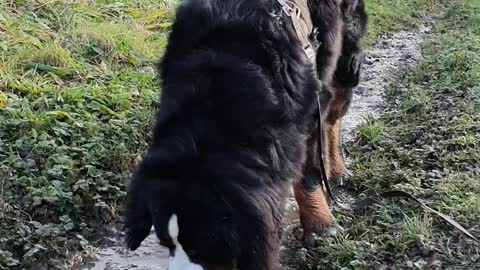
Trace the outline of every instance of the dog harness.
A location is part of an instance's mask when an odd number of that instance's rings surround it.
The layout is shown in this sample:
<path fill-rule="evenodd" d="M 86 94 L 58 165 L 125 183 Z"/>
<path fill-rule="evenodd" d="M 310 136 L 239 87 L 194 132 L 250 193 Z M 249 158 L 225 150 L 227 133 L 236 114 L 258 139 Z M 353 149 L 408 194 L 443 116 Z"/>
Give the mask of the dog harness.
<path fill-rule="evenodd" d="M 307 0 L 277 0 L 286 16 L 290 19 L 301 45 L 307 56 L 314 64 L 317 46 L 315 40 L 312 36 L 315 36 L 316 30 L 313 25 L 313 24 L 307 2 Z"/>

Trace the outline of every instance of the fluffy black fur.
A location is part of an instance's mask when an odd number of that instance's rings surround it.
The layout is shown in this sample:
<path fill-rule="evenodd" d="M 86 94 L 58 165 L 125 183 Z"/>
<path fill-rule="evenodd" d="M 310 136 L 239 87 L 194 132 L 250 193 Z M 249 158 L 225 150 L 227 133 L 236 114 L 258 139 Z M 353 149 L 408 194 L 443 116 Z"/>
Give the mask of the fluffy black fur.
<path fill-rule="evenodd" d="M 306 57 L 291 26 L 285 18 L 277 2 L 270 0 L 187 0 L 179 7 L 166 52 L 160 65 L 162 86 L 161 106 L 158 114 L 152 142 L 146 155 L 137 169 L 129 188 L 126 223 L 127 245 L 135 250 L 149 233 L 153 224 L 160 243 L 174 251 L 174 246 L 168 234 L 168 221 L 173 213 L 178 216 L 180 242 L 193 261 L 207 269 L 232 269 L 234 265 L 240 270 L 278 270 L 278 253 L 281 242 L 284 202 L 291 180 L 302 178 L 307 152 L 306 143 L 311 131 L 310 125 L 315 116 L 316 100 L 315 91 L 321 88 L 316 71 Z"/>

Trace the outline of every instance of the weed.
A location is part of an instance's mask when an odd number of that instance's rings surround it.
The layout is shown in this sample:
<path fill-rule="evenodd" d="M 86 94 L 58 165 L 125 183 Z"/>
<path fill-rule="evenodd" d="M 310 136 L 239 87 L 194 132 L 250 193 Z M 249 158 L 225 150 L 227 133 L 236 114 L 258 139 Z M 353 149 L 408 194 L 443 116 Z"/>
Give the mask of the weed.
<path fill-rule="evenodd" d="M 357 130 L 358 131 L 358 135 L 362 140 L 375 144 L 380 138 L 380 137 L 384 131 L 384 128 L 382 123 L 378 121 L 370 114 L 364 117 L 364 123 L 359 126 Z"/>
<path fill-rule="evenodd" d="M 409 88 L 403 95 L 401 103 L 401 107 L 405 112 L 409 113 L 418 112 L 420 111 L 428 105 L 430 101 L 430 97 L 420 90 L 421 89 Z"/>
<path fill-rule="evenodd" d="M 422 245 L 426 245 L 429 241 L 431 237 L 432 222 L 432 218 L 427 214 L 422 216 L 418 216 L 414 215 L 415 216 L 410 217 L 406 215 L 404 217 L 404 223 L 402 229 L 400 240 L 401 243 L 406 244 L 414 243 L 418 242 L 422 244 Z"/>

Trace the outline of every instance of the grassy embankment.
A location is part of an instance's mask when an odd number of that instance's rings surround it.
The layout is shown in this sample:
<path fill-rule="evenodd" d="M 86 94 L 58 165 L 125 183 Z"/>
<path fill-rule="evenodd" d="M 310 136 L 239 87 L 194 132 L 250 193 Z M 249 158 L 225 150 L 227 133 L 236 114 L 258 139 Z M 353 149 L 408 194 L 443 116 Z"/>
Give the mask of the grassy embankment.
<path fill-rule="evenodd" d="M 65 258 L 77 250 L 88 246 L 84 238 L 95 237 L 97 225 L 107 223 L 115 219 L 125 196 L 124 185 L 136 157 L 144 150 L 152 119 L 152 112 L 157 103 L 159 91 L 152 67 L 166 45 L 166 37 L 173 15 L 173 1 L 142 0 L 106 1 L 19 1 L 0 1 L 0 269 L 19 269 L 55 257 Z"/>
<path fill-rule="evenodd" d="M 353 162 L 351 166 L 355 177 L 349 182 L 358 193 L 371 194 L 392 189 L 406 190 L 436 209 L 453 217 L 480 238 L 480 2 L 476 0 L 456 0 L 448 3 L 443 15 L 437 20 L 432 39 L 423 46 L 423 58 L 414 69 L 406 71 L 386 92 L 387 112 L 377 120 L 370 119 L 357 129 L 358 140 L 348 146 Z M 336 216 L 346 230 L 342 236 L 321 240 L 315 249 L 307 253 L 301 262 L 306 269 L 480 269 L 480 244 L 476 244 L 436 216 L 425 212 L 414 203 L 391 199 L 372 207 L 366 211 L 351 216 L 339 211 Z"/>

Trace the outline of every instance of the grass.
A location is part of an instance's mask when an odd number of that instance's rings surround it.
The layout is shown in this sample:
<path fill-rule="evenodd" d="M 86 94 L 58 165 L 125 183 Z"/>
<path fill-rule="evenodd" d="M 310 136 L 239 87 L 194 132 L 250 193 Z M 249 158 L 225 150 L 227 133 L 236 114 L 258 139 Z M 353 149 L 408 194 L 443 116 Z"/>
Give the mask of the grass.
<path fill-rule="evenodd" d="M 365 0 L 366 4 L 367 12 L 369 16 L 369 35 L 367 40 L 367 44 L 371 44 L 377 40 L 378 36 L 383 33 L 400 31 L 417 27 L 428 19 L 432 17 L 432 15 L 438 11 L 441 1 L 433 0 Z"/>
<path fill-rule="evenodd" d="M 0 219 L 0 269 L 16 269 L 38 267 L 39 262 L 46 262 L 57 266 L 76 252 L 89 249 L 85 238 L 92 239 L 98 232 L 97 228 L 116 219 L 125 195 L 125 183 L 134 162 L 145 148 L 159 94 L 156 78 L 152 67 L 161 55 L 172 19 L 175 2 L 166 0 L 114 1 L 27 1 L 18 0 L 0 2 Z"/>
<path fill-rule="evenodd" d="M 373 194 L 384 191 L 398 189 L 409 192 L 435 209 L 449 215 L 464 226 L 476 237 L 480 237 L 480 92 L 480 4 L 478 0 L 458 0 L 447 3 L 444 15 L 437 19 L 432 39 L 423 46 L 423 57 L 416 67 L 406 71 L 386 92 L 387 112 L 377 120 L 369 118 L 357 129 L 360 139 L 348 146 L 352 161 L 351 169 L 355 175 L 348 181 L 353 190 L 360 194 Z M 480 244 L 476 243 L 436 216 L 424 212 L 420 207 L 407 201 L 390 199 L 377 204 L 366 210 L 353 215 L 340 211 L 336 212 L 337 219 L 346 230 L 339 241 L 328 239 L 319 240 L 316 248 L 304 252 L 302 259 L 295 263 L 305 269 L 480 269 Z"/>
<path fill-rule="evenodd" d="M 384 131 L 383 123 L 377 121 L 372 115 L 368 115 L 364 117 L 364 122 L 357 129 L 358 133 L 358 136 L 361 140 L 373 143 L 380 139 L 381 136 Z"/>
<path fill-rule="evenodd" d="M 103 0 L 99 1 L 9 0 L 0 3 L 0 269 L 27 269 L 44 263 L 56 266 L 62 265 L 78 252 L 89 251 L 90 245 L 87 240 L 101 236 L 101 227 L 114 221 L 121 213 L 121 206 L 125 198 L 125 184 L 135 160 L 144 152 L 160 90 L 158 87 L 153 66 L 160 57 L 167 41 L 166 37 L 172 22 L 176 0 Z M 367 0 L 370 17 L 370 37 L 368 42 L 373 42 L 381 33 L 414 27 L 424 22 L 437 8 L 435 0 Z M 447 80 L 464 83 L 478 75 L 472 60 L 477 56 L 469 46 L 475 46 L 476 35 L 468 35 L 469 41 L 459 45 L 445 37 L 453 45 L 442 71 L 433 58 L 421 65 L 424 70 L 410 75 L 408 84 L 412 85 L 428 76 L 429 81 L 445 79 L 444 73 L 456 70 Z M 359 270 L 367 264 L 369 242 L 347 236 L 342 238 L 326 240 L 331 242 L 314 256 L 327 253 L 325 260 L 335 261 L 338 266 L 346 264 Z M 369 185 L 381 180 L 384 175 L 368 167 L 378 163 L 386 167 L 392 160 L 377 161 L 375 153 L 384 146 L 386 134 L 390 134 L 391 120 L 368 121 L 361 132 L 364 138 L 362 147 L 372 152 L 354 165 L 376 176 L 369 178 Z M 479 120 L 472 115 L 463 114 L 452 120 L 452 128 L 458 127 L 451 137 L 435 146 L 458 149 L 458 154 L 442 158 L 448 164 L 462 160 L 466 162 L 465 153 L 476 153 L 479 139 L 476 133 L 465 133 L 464 126 L 474 131 Z M 412 218 L 410 222 L 399 224 L 411 232 L 402 237 L 415 242 L 417 231 L 422 233 L 418 241 L 431 241 L 436 235 L 426 235 L 424 228 L 432 225 L 428 217 L 417 218 L 413 213 L 406 213 L 397 207 L 385 209 L 380 207 L 371 216 L 369 223 L 358 222 L 351 226 L 359 233 L 367 235 L 372 232 L 368 225 L 376 222 L 376 214 L 382 222 L 406 215 Z M 478 198 L 472 193 L 460 193 L 454 183 L 445 180 L 439 183 L 439 192 L 452 192 L 458 196 L 444 196 L 438 205 L 443 210 L 462 215 L 467 222 L 477 215 Z M 411 99 L 406 111 L 415 112 L 420 105 L 428 112 L 430 101 L 435 99 L 430 92 L 418 96 L 412 91 L 412 97 L 401 95 L 401 99 Z M 468 27 L 473 30 L 478 23 L 478 17 L 460 15 L 452 8 L 450 22 L 456 22 L 455 28 Z M 472 182 L 471 173 L 452 175 L 447 179 L 462 179 L 465 188 L 478 189 L 478 183 Z M 396 172 L 395 177 L 412 182 L 411 175 L 417 175 L 416 190 L 422 186 L 418 173 L 410 168 L 408 172 Z M 406 148 L 398 151 L 402 158 L 399 167 L 414 159 Z M 468 86 L 471 96 L 480 97 L 480 86 Z M 464 65 L 470 66 L 468 72 L 463 75 Z M 400 134 L 408 135 L 408 126 Z"/>

